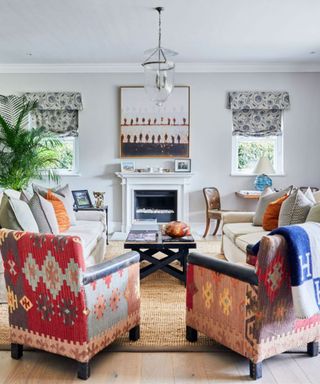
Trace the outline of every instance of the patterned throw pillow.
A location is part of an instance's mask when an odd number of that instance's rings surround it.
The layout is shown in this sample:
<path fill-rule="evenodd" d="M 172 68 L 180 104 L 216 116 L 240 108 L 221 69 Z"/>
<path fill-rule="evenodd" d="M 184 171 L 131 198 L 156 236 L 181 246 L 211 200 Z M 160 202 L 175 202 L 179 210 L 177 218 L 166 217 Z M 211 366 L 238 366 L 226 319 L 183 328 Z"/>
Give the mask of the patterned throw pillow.
<path fill-rule="evenodd" d="M 65 198 L 63 201 L 66 209 L 67 210 L 71 225 L 76 225 L 76 217 L 73 208 L 74 201 L 73 198 L 69 185 L 67 184 L 63 186 L 58 186 L 54 188 L 48 188 L 36 184 L 32 184 L 33 191 L 39 193 L 42 197 L 46 198 L 49 189 L 51 189 L 52 192 Z"/>
<path fill-rule="evenodd" d="M 37 223 L 39 228 L 40 233 L 46 233 L 59 234 L 59 228 L 54 209 L 52 204 L 44 198 L 35 192 L 29 203 L 30 208 Z"/>
<path fill-rule="evenodd" d="M 39 232 L 39 229 L 35 219 L 28 205 L 24 202 L 18 199 L 11 197 L 4 193 L 1 201 L 0 210 L 0 227 L 15 230 L 33 232 Z"/>
<path fill-rule="evenodd" d="M 294 191 L 283 203 L 280 210 L 279 219 L 279 226 L 284 226 L 288 225 L 304 223 L 311 208 L 314 204 L 299 190 Z"/>
<path fill-rule="evenodd" d="M 256 226 L 262 226 L 263 224 L 263 217 L 268 205 L 272 202 L 285 195 L 290 194 L 293 186 L 291 186 L 287 188 L 278 192 L 272 192 L 271 188 L 266 188 L 262 194 L 261 195 L 258 202 L 255 215 L 253 219 L 253 224 Z"/>
<path fill-rule="evenodd" d="M 271 231 L 274 229 L 278 228 L 279 215 L 282 204 L 288 197 L 288 195 L 285 195 L 274 201 L 270 203 L 269 204 L 265 212 L 263 219 L 263 229 L 266 231 Z"/>
<path fill-rule="evenodd" d="M 57 220 L 60 232 L 64 232 L 70 228 L 70 219 L 66 210 L 64 202 L 62 201 L 63 197 L 53 193 L 49 188 L 46 198 L 53 206 Z"/>

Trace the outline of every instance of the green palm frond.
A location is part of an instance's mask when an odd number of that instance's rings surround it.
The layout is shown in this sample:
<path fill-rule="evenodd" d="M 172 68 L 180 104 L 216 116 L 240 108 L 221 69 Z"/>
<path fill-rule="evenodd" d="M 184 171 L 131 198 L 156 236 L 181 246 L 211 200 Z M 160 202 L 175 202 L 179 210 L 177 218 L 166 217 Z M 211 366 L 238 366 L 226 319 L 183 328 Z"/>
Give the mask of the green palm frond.
<path fill-rule="evenodd" d="M 56 137 L 42 127 L 27 129 L 27 124 L 29 116 L 37 107 L 37 102 L 28 102 L 24 97 L 12 96 L 6 97 L 0 95 L 0 186 L 4 188 L 11 188 L 19 190 L 27 186 L 32 179 L 41 179 L 46 177 L 57 182 L 59 178 L 52 169 L 59 167 L 59 160 L 55 149 L 63 144 Z M 43 172 L 46 168 L 47 172 Z"/>

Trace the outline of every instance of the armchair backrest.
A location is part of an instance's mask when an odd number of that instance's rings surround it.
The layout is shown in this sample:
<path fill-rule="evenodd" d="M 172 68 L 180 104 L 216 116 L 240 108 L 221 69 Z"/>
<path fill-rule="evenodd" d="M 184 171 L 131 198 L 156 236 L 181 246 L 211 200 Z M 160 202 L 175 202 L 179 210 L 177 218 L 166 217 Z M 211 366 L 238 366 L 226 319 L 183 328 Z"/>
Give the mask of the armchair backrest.
<path fill-rule="evenodd" d="M 9 320 L 11 331 L 28 330 L 35 334 L 43 334 L 63 340 L 72 340 L 76 342 L 84 342 L 87 338 L 86 305 L 84 291 L 82 284 L 82 274 L 85 270 L 81 241 L 78 237 L 66 236 L 60 236 L 14 231 L 3 229 L 0 232 L 0 252 L 3 258 L 6 287 L 8 298 Z"/>

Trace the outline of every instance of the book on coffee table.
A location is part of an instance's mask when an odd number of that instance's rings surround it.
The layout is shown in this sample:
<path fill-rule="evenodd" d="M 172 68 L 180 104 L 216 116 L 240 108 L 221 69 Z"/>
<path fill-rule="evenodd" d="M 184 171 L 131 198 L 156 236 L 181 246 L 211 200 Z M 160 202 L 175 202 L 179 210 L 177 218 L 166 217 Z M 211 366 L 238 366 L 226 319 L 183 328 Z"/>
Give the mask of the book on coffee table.
<path fill-rule="evenodd" d="M 194 239 L 192 235 L 180 237 L 178 238 L 174 238 L 170 236 L 163 234 L 162 237 L 162 242 L 194 242 Z"/>
<path fill-rule="evenodd" d="M 127 242 L 156 242 L 158 239 L 158 230 L 131 230 L 128 235 L 126 241 Z"/>

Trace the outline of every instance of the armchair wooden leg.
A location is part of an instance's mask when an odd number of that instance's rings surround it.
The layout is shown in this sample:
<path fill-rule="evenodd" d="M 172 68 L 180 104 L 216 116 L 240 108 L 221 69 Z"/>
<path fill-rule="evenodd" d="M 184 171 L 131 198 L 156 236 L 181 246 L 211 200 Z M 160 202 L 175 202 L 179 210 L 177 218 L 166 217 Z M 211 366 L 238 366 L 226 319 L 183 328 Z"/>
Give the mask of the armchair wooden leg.
<path fill-rule="evenodd" d="M 90 377 L 90 363 L 88 362 L 84 363 L 80 362 L 78 362 L 78 368 L 77 375 L 79 379 L 86 380 Z"/>
<path fill-rule="evenodd" d="M 135 341 L 139 340 L 140 336 L 140 325 L 138 325 L 133 328 L 129 330 L 129 340 L 134 341 Z"/>
<path fill-rule="evenodd" d="M 11 356 L 12 358 L 17 360 L 21 358 L 23 355 L 23 345 L 14 343 L 11 343 Z"/>
<path fill-rule="evenodd" d="M 314 357 L 318 356 L 319 352 L 319 343 L 317 342 L 311 342 L 307 344 L 307 352 L 309 356 Z"/>
<path fill-rule="evenodd" d="M 262 362 L 258 363 L 254 363 L 251 361 L 249 361 L 250 373 L 250 377 L 254 380 L 256 380 L 262 377 Z"/>
<path fill-rule="evenodd" d="M 197 340 L 197 330 L 194 329 L 194 328 L 187 326 L 186 327 L 186 339 L 191 342 L 196 342 Z"/>
<path fill-rule="evenodd" d="M 207 235 L 210 227 L 210 219 L 208 216 L 206 219 L 206 226 L 205 231 L 203 237 L 204 239 Z"/>
<path fill-rule="evenodd" d="M 216 225 L 215 229 L 213 233 L 213 236 L 215 236 L 219 228 L 221 220 L 219 219 L 216 220 Z"/>

